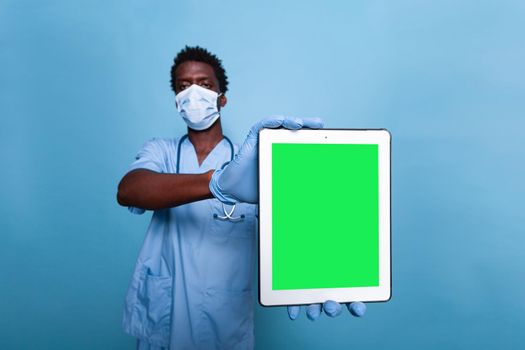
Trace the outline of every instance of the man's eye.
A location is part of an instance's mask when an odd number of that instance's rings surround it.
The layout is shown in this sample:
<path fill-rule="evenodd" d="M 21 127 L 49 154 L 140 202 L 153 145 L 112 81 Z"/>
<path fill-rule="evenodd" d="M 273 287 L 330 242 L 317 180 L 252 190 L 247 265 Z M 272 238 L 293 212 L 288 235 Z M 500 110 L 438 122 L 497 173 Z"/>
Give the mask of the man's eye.
<path fill-rule="evenodd" d="M 201 86 L 209 89 L 212 87 L 210 83 L 203 82 L 205 83 L 201 83 Z"/>

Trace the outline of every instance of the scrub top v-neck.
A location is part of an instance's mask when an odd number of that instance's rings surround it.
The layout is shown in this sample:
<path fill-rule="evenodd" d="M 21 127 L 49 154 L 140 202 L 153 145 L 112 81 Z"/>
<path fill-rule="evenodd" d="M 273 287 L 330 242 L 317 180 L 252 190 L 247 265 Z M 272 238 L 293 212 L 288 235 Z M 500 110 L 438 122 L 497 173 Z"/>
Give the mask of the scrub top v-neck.
<path fill-rule="evenodd" d="M 198 162 L 198 156 L 194 146 L 189 139 L 188 135 L 184 135 L 178 142 L 177 151 L 176 166 L 176 170 L 177 174 L 180 170 L 181 158 L 182 151 L 185 146 L 191 149 L 188 152 L 188 156 L 186 160 L 190 162 L 194 159 L 196 161 L 192 164 L 192 168 L 200 168 L 198 169 L 206 168 L 207 164 L 206 163 L 207 161 L 213 163 L 215 159 L 209 159 L 217 156 L 217 152 L 213 152 L 216 148 L 221 146 L 225 141 L 229 147 L 230 153 L 230 158 L 228 161 L 234 160 L 233 159 L 235 152 L 233 143 L 225 136 L 210 152 L 206 157 L 200 165 Z M 191 150 L 193 150 L 193 158 L 191 156 Z"/>

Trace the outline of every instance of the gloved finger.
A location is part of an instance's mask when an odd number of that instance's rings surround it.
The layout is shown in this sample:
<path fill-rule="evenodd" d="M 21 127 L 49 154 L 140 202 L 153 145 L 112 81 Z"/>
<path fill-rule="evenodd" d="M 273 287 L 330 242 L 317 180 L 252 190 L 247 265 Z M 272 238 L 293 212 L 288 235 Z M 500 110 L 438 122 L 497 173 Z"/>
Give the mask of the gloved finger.
<path fill-rule="evenodd" d="M 248 135 L 248 139 L 252 139 L 256 141 L 258 138 L 258 134 L 261 129 L 266 128 L 276 128 L 281 127 L 283 123 L 285 118 L 282 116 L 273 116 L 260 120 L 252 126 Z"/>
<path fill-rule="evenodd" d="M 294 130 L 301 129 L 303 126 L 303 120 L 300 118 L 288 117 L 284 119 L 283 123 L 283 127 L 287 129 Z"/>
<path fill-rule="evenodd" d="M 324 303 L 323 304 L 323 310 L 327 315 L 331 317 L 335 317 L 339 315 L 341 313 L 342 309 L 342 305 L 335 301 L 329 300 Z"/>
<path fill-rule="evenodd" d="M 321 311 L 321 304 L 312 304 L 307 306 L 306 311 L 307 316 L 311 321 L 315 321 L 320 315 Z"/>
<path fill-rule="evenodd" d="M 304 118 L 303 121 L 303 127 L 306 128 L 316 129 L 321 128 L 325 125 L 324 124 L 321 118 L 316 118 L 318 117 L 314 118 Z"/>
<path fill-rule="evenodd" d="M 366 306 L 364 303 L 360 302 L 353 302 L 346 305 L 349 311 L 352 315 L 357 317 L 361 317 L 365 314 L 366 310 Z"/>
<path fill-rule="evenodd" d="M 252 128 L 252 132 L 256 133 L 257 134 L 261 129 L 265 128 L 269 128 L 274 129 L 279 127 L 283 125 L 284 119 L 284 117 L 279 115 L 275 115 L 275 116 L 270 117 L 259 120 Z"/>
<path fill-rule="evenodd" d="M 289 317 L 291 320 L 295 320 L 298 316 L 300 312 L 300 306 L 288 306 L 287 309 Z"/>
<path fill-rule="evenodd" d="M 264 128 L 277 128 L 282 126 L 284 120 L 284 116 L 273 116 L 260 120 L 251 127 L 247 137 L 247 141 L 252 144 L 257 143 L 259 131 Z"/>
<path fill-rule="evenodd" d="M 283 116 L 273 116 L 261 120 L 258 124 L 259 124 L 258 128 L 259 130 L 263 128 L 277 128 L 283 125 L 283 123 L 285 119 Z"/>

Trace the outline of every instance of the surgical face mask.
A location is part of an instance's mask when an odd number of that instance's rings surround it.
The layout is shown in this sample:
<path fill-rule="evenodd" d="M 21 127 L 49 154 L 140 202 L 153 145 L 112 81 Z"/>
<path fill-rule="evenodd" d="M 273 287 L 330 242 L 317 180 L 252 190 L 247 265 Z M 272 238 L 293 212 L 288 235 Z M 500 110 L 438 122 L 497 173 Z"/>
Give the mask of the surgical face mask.
<path fill-rule="evenodd" d="M 208 128 L 219 118 L 218 101 L 220 94 L 195 84 L 176 94 L 176 105 L 179 113 L 188 126 L 190 128 L 196 130 L 204 130 Z"/>

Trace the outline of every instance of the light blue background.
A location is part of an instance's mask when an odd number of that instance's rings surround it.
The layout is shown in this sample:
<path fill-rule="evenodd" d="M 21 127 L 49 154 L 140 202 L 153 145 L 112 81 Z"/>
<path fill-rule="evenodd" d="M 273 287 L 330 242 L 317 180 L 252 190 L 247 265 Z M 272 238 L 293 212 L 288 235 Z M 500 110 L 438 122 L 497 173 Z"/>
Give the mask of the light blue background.
<path fill-rule="evenodd" d="M 154 136 L 181 135 L 185 126 L 177 116 L 169 83 L 169 71 L 174 54 L 186 44 L 205 46 L 222 58 L 232 84 L 223 118 L 226 133 L 241 143 L 251 123 L 272 113 L 323 117 L 328 127 L 386 127 L 393 133 L 393 298 L 389 303 L 369 304 L 365 318 L 353 319 L 347 312 L 335 319 L 289 321 L 284 308 L 256 308 L 256 333 L 258 349 L 495 349 L 525 348 L 525 232 L 524 228 L 525 6 L 523 1 L 257 1 L 48 1 L 0 0 L 0 139 L 2 167 L 0 174 L 0 349 L 133 349 L 134 341 L 119 329 L 124 296 L 150 215 L 132 216 L 115 201 L 117 183 L 143 142 Z"/>

